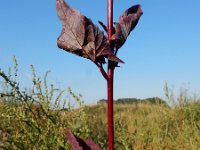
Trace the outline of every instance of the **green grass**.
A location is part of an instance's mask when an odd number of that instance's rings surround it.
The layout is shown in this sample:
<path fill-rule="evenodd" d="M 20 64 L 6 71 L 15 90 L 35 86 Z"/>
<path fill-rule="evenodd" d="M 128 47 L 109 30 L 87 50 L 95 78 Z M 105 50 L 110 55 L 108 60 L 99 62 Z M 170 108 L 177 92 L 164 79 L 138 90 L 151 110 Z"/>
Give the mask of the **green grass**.
<path fill-rule="evenodd" d="M 115 105 L 115 137 L 116 149 L 128 149 L 126 150 L 135 149 L 184 149 L 192 149 L 197 150 L 200 146 L 200 103 L 192 103 L 187 106 L 183 107 L 169 108 L 161 106 L 142 104 L 134 105 Z M 106 120 L 105 122 L 106 114 L 106 106 L 94 106 L 90 107 L 87 107 L 86 110 L 91 119 L 91 126 L 96 132 L 95 128 L 101 131 L 97 134 L 106 138 Z M 102 126 L 105 126 L 103 131 Z"/>
<path fill-rule="evenodd" d="M 26 150 L 45 150 L 49 149 L 56 150 L 70 149 L 65 136 L 65 129 L 68 128 L 72 129 L 73 133 L 84 139 L 92 139 L 104 149 L 106 150 L 108 146 L 107 137 L 107 114 L 106 103 L 99 103 L 98 105 L 90 106 L 84 106 L 79 98 L 69 89 L 65 91 L 56 88 L 47 82 L 48 73 L 47 72 L 44 79 L 38 78 L 32 65 L 31 67 L 33 77 L 32 80 L 33 85 L 31 90 L 26 90 L 20 89 L 19 83 L 17 81 L 17 63 L 15 59 L 13 75 L 10 68 L 7 74 L 0 70 L 0 74 L 2 87 L 0 102 L 0 149 L 11 150 L 19 149 Z M 115 141 L 115 149 L 118 150 L 164 150 L 162 149 L 171 150 L 198 150 L 200 147 L 200 101 L 189 98 L 183 94 L 180 94 L 179 103 L 172 107 L 167 107 L 166 105 L 158 104 L 143 103 L 115 104 L 114 109 Z M 74 98 L 74 100 L 79 106 L 79 108 L 72 108 L 69 102 L 63 98 L 66 92 Z"/>
<path fill-rule="evenodd" d="M 0 137 L 0 141 L 2 141 L 5 149 L 58 149 L 62 147 L 64 149 L 69 149 L 69 148 L 65 140 L 65 128 L 68 127 L 77 135 L 85 139 L 92 139 L 106 150 L 107 144 L 107 130 L 106 109 L 106 105 L 86 106 L 76 110 L 69 110 L 61 111 L 50 110 L 48 117 L 41 113 L 40 110 L 35 108 L 27 110 L 26 106 L 21 105 L 19 106 L 1 102 L 0 107 L 0 118 L 1 122 L 0 127 L 1 132 Z M 139 104 L 127 105 L 122 104 L 118 105 L 115 105 L 115 143 L 116 149 L 125 149 L 129 150 L 134 149 L 185 149 L 192 150 L 190 149 L 198 150 L 200 147 L 200 103 L 192 103 L 184 107 L 168 108 L 161 106 Z M 36 114 L 33 116 L 31 115 L 32 111 Z M 51 119 L 54 119 L 54 123 Z"/>

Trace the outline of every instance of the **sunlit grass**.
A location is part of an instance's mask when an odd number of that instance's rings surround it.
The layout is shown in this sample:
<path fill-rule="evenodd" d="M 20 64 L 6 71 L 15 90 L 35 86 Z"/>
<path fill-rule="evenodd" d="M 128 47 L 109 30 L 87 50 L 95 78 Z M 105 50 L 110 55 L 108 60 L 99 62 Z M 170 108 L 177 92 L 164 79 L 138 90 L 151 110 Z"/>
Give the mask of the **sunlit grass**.
<path fill-rule="evenodd" d="M 65 129 L 68 128 L 72 129 L 73 133 L 84 139 L 92 139 L 104 149 L 106 150 L 108 146 L 107 137 L 107 107 L 106 103 L 101 103 L 97 105 L 89 106 L 84 106 L 79 97 L 74 94 L 70 88 L 68 91 L 63 91 L 55 87 L 47 82 L 48 72 L 43 79 L 37 77 L 33 65 L 31 67 L 33 78 L 32 80 L 33 84 L 33 88 L 27 91 L 19 88 L 19 84 L 17 81 L 17 74 L 18 66 L 15 58 L 14 60 L 14 70 L 12 75 L 10 70 L 7 74 L 0 69 L 0 73 L 2 88 L 0 102 L 0 149 L 28 149 L 32 150 L 37 149 L 70 149 L 65 136 Z M 197 99 L 193 99 L 184 93 L 180 93 L 177 104 L 173 107 L 169 107 L 161 104 L 142 103 L 114 104 L 115 143 L 115 150 L 129 150 L 133 149 L 137 150 L 148 149 L 153 149 L 157 150 L 170 149 L 180 150 L 184 149 L 189 150 L 198 150 L 200 147 L 200 101 Z M 72 96 L 79 106 L 79 108 L 73 109 L 67 99 L 65 101 L 62 95 L 66 92 Z M 169 95 L 167 92 L 165 96 Z"/>

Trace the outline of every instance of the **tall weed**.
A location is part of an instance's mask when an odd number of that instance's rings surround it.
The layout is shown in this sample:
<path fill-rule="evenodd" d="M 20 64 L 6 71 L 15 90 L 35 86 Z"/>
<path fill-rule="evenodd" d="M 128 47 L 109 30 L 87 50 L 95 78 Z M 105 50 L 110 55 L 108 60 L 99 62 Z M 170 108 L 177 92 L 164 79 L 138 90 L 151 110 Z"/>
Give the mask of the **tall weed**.
<path fill-rule="evenodd" d="M 81 97 L 76 94 L 69 88 L 63 91 L 55 87 L 54 85 L 47 83 L 49 71 L 47 71 L 43 79 L 37 76 L 33 65 L 31 65 L 32 77 L 32 89 L 21 89 L 18 80 L 18 65 L 17 61 L 14 57 L 14 67 L 8 69 L 7 73 L 4 71 L 0 70 L 1 83 L 0 102 L 0 149 L 28 149 L 33 150 L 44 149 L 61 149 L 71 149 L 65 137 L 65 128 L 71 128 L 74 134 L 84 139 L 91 139 L 101 146 L 102 148 L 106 150 L 108 146 L 107 137 L 107 106 L 104 102 L 93 106 L 85 106 L 81 100 Z M 189 150 L 198 150 L 200 146 L 200 102 L 198 98 L 189 97 L 187 90 L 182 90 L 176 100 L 172 90 L 169 89 L 167 83 L 164 88 L 166 97 L 175 106 L 171 107 L 159 104 L 142 103 L 132 104 L 114 104 L 115 150 L 128 150 L 169 149 L 180 150 L 184 149 Z M 68 100 L 64 98 L 67 92 L 77 103 L 79 107 L 73 108 L 70 104 Z"/>

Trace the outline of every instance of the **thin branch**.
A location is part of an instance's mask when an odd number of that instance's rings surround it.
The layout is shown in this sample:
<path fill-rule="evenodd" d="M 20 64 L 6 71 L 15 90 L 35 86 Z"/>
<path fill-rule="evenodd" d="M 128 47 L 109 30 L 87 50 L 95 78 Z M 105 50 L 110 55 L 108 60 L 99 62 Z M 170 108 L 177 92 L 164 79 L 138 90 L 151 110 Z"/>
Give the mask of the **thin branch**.
<path fill-rule="evenodd" d="M 0 93 L 0 97 L 13 97 L 15 95 L 11 94 Z"/>
<path fill-rule="evenodd" d="M 103 64 L 95 63 L 99 69 L 101 73 L 106 80 L 108 80 L 108 76 L 102 65 Z"/>

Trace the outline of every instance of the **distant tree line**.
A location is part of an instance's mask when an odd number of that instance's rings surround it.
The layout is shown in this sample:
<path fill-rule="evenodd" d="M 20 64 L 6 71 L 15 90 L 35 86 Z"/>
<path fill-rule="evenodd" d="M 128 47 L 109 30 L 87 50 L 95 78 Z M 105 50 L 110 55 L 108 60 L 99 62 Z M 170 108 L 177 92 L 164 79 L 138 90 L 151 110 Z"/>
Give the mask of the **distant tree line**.
<path fill-rule="evenodd" d="M 167 102 L 162 99 L 158 97 L 153 97 L 151 98 L 142 99 L 136 98 L 120 98 L 116 100 L 114 100 L 114 104 L 129 104 L 142 103 L 149 104 L 153 104 L 157 105 L 156 104 L 168 106 Z M 107 100 L 106 99 L 102 99 L 98 101 L 98 104 L 107 103 Z"/>

